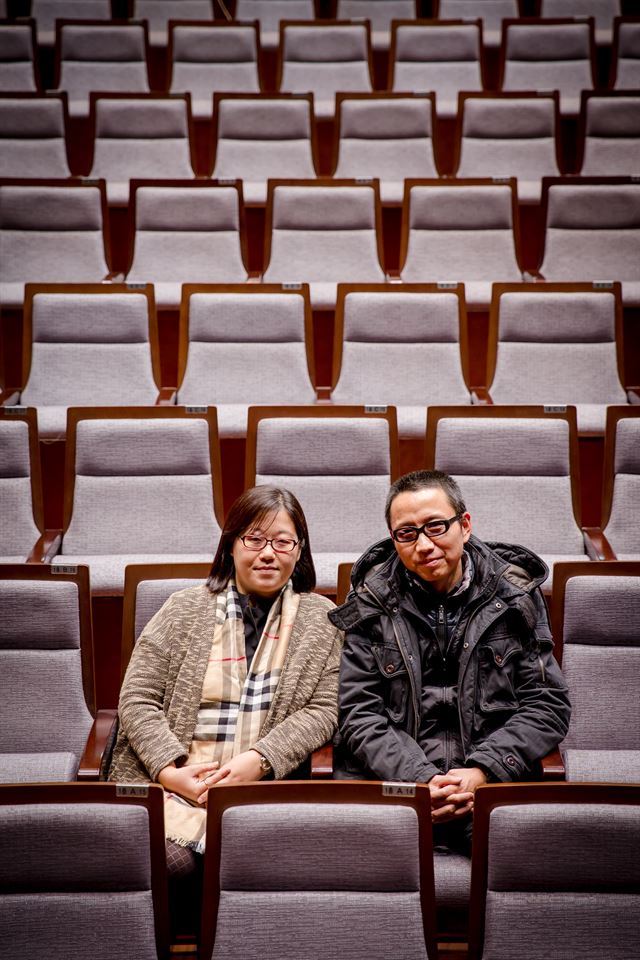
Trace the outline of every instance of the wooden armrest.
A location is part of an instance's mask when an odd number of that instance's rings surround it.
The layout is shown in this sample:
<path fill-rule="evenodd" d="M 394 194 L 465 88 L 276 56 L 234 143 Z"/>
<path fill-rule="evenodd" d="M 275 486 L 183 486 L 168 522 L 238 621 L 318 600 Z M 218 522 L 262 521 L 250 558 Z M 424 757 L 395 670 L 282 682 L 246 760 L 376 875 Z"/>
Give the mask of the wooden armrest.
<path fill-rule="evenodd" d="M 25 562 L 38 564 L 51 562 L 52 558 L 58 554 L 62 538 L 62 530 L 58 529 L 49 529 L 44 532 L 35 544 Z"/>
<path fill-rule="evenodd" d="M 91 780 L 106 779 L 106 769 L 115 737 L 117 720 L 117 709 L 102 709 L 98 710 L 86 743 L 84 752 L 80 762 L 77 776 L 77 780 Z"/>
<path fill-rule="evenodd" d="M 177 387 L 162 387 L 159 391 L 155 405 L 162 406 L 170 406 L 175 405 L 177 394 Z"/>
<path fill-rule="evenodd" d="M 473 405 L 493 405 L 493 401 L 487 387 L 471 387 L 471 400 Z"/>
<path fill-rule="evenodd" d="M 322 385 L 323 386 L 316 386 L 316 403 L 331 403 L 331 387 Z"/>
<path fill-rule="evenodd" d="M 522 272 L 522 281 L 526 283 L 533 282 L 537 282 L 544 281 L 544 277 L 537 271 L 531 271 L 527 270 Z"/>
<path fill-rule="evenodd" d="M 543 781 L 565 780 L 565 767 L 559 750 L 557 748 L 542 759 Z"/>
<path fill-rule="evenodd" d="M 629 404 L 636 405 L 640 404 L 640 386 L 635 386 L 627 388 L 627 397 Z"/>
<path fill-rule="evenodd" d="M 328 743 L 313 752 L 311 764 L 311 775 L 312 779 L 331 779 L 333 771 L 333 748 L 331 743 Z"/>
<path fill-rule="evenodd" d="M 402 283 L 401 275 L 399 270 L 392 269 L 386 271 L 386 281 L 390 283 Z"/>
<path fill-rule="evenodd" d="M 102 279 L 101 283 L 106 283 L 123 282 L 125 278 L 125 274 L 122 272 L 117 272 L 111 271 Z"/>
<path fill-rule="evenodd" d="M 602 530 L 598 527 L 583 527 L 582 530 L 586 552 L 591 560 L 599 561 L 616 560 L 617 558 L 614 551 Z"/>
<path fill-rule="evenodd" d="M 246 283 L 262 283 L 263 273 L 254 271 L 250 271 L 249 270 Z"/>
<path fill-rule="evenodd" d="M 5 406 L 14 406 L 19 403 L 20 395 L 20 389 L 15 387 L 10 387 L 8 386 L 0 389 L 0 405 Z"/>

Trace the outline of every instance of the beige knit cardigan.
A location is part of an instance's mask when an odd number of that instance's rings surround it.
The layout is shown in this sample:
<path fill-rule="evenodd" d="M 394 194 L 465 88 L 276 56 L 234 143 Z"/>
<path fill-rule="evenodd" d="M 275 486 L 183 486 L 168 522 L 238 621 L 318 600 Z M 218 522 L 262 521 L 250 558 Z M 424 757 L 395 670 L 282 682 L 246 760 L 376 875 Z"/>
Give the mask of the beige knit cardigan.
<path fill-rule="evenodd" d="M 137 642 L 122 685 L 119 703 L 119 728 L 108 779 L 123 782 L 155 781 L 163 768 L 175 761 L 179 766 L 187 757 L 197 720 L 203 681 L 211 646 L 215 620 L 216 597 L 204 584 L 174 593 L 148 623 Z M 276 779 L 282 778 L 332 737 L 337 725 L 337 692 L 342 633 L 330 624 L 326 614 L 334 606 L 328 598 L 315 594 L 302 594 L 279 683 L 255 748 L 271 762 Z"/>

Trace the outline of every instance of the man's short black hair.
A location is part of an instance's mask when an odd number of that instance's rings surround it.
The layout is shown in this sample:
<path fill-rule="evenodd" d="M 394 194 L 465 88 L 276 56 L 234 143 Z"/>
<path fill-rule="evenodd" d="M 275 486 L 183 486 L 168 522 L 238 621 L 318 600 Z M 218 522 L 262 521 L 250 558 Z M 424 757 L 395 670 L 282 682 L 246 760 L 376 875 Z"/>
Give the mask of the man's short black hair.
<path fill-rule="evenodd" d="M 388 528 L 391 528 L 390 514 L 392 502 L 400 494 L 406 492 L 413 492 L 426 488 L 436 487 L 442 489 L 447 497 L 455 514 L 466 513 L 466 507 L 457 482 L 450 476 L 442 471 L 432 470 L 421 470 L 408 473 L 397 479 L 391 486 L 388 493 L 385 506 L 385 518 Z"/>

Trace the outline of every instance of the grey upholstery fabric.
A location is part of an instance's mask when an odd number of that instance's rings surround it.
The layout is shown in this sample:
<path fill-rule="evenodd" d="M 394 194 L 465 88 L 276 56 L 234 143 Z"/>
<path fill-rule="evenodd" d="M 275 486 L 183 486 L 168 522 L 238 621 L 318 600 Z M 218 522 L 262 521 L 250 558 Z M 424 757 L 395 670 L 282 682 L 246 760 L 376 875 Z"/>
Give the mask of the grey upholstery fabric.
<path fill-rule="evenodd" d="M 171 546 L 168 540 L 163 546 L 163 552 L 149 553 L 127 553 L 93 554 L 89 553 L 59 556 L 53 560 L 54 566 L 56 561 L 63 564 L 88 564 L 91 569 L 91 586 L 93 595 L 121 595 L 123 591 L 126 566 L 130 564 L 191 563 L 210 564 L 217 545 L 218 536 L 211 538 L 211 547 L 199 553 L 175 552 L 171 549 L 167 550 L 167 546 Z"/>
<path fill-rule="evenodd" d="M 66 428 L 66 407 L 71 406 L 118 406 L 154 404 L 158 391 L 153 377 L 149 340 L 147 298 L 136 294 L 108 294 L 42 293 L 34 296 L 32 309 L 33 341 L 29 379 L 21 396 L 21 402 L 38 408 L 40 436 L 50 437 L 64 435 Z"/>
<path fill-rule="evenodd" d="M 595 33 L 596 43 L 604 45 L 611 44 L 612 38 L 613 18 L 622 14 L 620 0 L 541 0 L 540 16 L 544 18 L 583 17 L 595 17 Z"/>
<path fill-rule="evenodd" d="M 221 27 L 214 24 L 210 26 L 194 26 L 182 25 L 174 27 L 172 52 L 173 56 L 170 89 L 172 93 L 190 92 L 193 116 L 199 119 L 211 118 L 213 103 L 212 91 L 227 92 L 258 93 L 260 88 L 257 61 L 257 53 L 255 33 L 252 27 L 238 24 Z"/>
<path fill-rule="evenodd" d="M 499 46 L 501 35 L 501 21 L 505 18 L 517 18 L 520 14 L 517 0 L 484 0 L 479 6 L 476 0 L 440 0 L 439 9 L 439 15 L 441 19 L 461 20 L 478 17 L 482 20 L 483 32 L 483 40 L 486 45 L 494 47 Z"/>
<path fill-rule="evenodd" d="M 468 919 L 471 873 L 471 863 L 469 858 L 461 854 L 434 852 L 434 872 L 437 918 L 437 927 L 439 932 L 444 931 L 458 933 L 466 931 L 468 924 Z"/>
<path fill-rule="evenodd" d="M 412 91 L 416 93 L 434 92 L 436 96 L 436 108 L 439 115 L 453 118 L 457 113 L 457 99 L 459 91 L 478 91 L 482 89 L 480 62 L 480 32 L 477 24 L 461 24 L 439 25 L 403 25 L 396 28 L 396 46 L 392 89 L 397 92 Z"/>
<path fill-rule="evenodd" d="M 635 555 L 640 553 L 640 536 L 636 524 L 631 520 L 638 508 L 640 501 L 640 457 L 638 452 L 640 448 L 640 420 L 629 418 L 620 420 L 617 425 L 616 436 L 616 452 L 614 464 L 614 486 L 610 517 L 605 532 L 617 556 L 621 560 L 626 554 L 631 559 Z"/>
<path fill-rule="evenodd" d="M 640 96 L 610 97 L 589 97 L 586 103 L 586 130 L 583 162 L 580 175 L 587 176 L 606 176 L 617 175 L 630 176 L 640 174 Z"/>
<path fill-rule="evenodd" d="M 616 70 L 615 89 L 640 89 L 640 24 L 632 22 L 621 23 L 619 28 L 618 55 Z"/>
<path fill-rule="evenodd" d="M 31 185 L 5 185 L 0 187 L 0 299 L 4 306 L 22 306 L 25 282 L 100 282 L 107 273 L 102 230 L 101 194 L 96 186 L 88 185 L 80 187 L 43 186 L 35 182 Z"/>
<path fill-rule="evenodd" d="M 111 16 L 111 6 L 108 0 L 32 0 L 30 16 L 36 21 L 37 42 L 39 46 L 53 46 L 55 39 L 55 25 L 56 19 L 77 19 L 109 20 Z"/>
<path fill-rule="evenodd" d="M 187 102 L 183 99 L 120 100 L 103 97 L 96 102 L 96 134 L 92 169 L 89 176 L 106 179 L 107 198 L 110 205 L 126 206 L 129 201 L 129 180 L 137 178 L 156 179 L 191 179 L 194 175 L 190 158 Z"/>
<path fill-rule="evenodd" d="M 379 419 L 330 418 L 314 420 L 281 418 L 261 421 L 258 430 L 256 466 L 256 483 L 273 483 L 288 488 L 300 499 L 308 521 L 311 547 L 318 577 L 318 585 L 322 590 L 336 585 L 338 563 L 356 559 L 369 544 L 385 535 L 383 516 L 386 494 L 390 480 L 389 439 L 386 422 Z"/>
<path fill-rule="evenodd" d="M 136 197 L 136 229 L 133 261 L 126 280 L 154 283 L 156 304 L 160 307 L 177 307 L 180 303 L 182 282 L 243 282 L 248 278 L 240 247 L 238 193 L 236 189 L 224 186 L 194 187 L 145 186 L 137 190 Z"/>
<path fill-rule="evenodd" d="M 0 783 L 7 783 L 69 782 L 75 779 L 78 768 L 78 758 L 73 752 L 42 752 L 31 753 L 16 752 L 10 753 L 0 753 Z"/>
<path fill-rule="evenodd" d="M 640 647 L 640 578 L 629 576 L 579 576 L 569 580 L 566 587 L 563 634 L 564 643 L 600 646 L 621 646 Z"/>
<path fill-rule="evenodd" d="M 393 20 L 416 19 L 416 0 L 377 0 L 373 3 L 368 0 L 337 0 L 336 19 L 368 19 L 371 25 L 372 45 L 373 49 L 388 49 L 390 42 L 391 24 Z"/>
<path fill-rule="evenodd" d="M 547 280 L 621 280 L 624 305 L 640 305 L 640 184 L 628 184 L 552 185 L 549 190 L 545 251 L 540 271 Z"/>
<path fill-rule="evenodd" d="M 275 293 L 203 293 L 190 296 L 189 347 L 185 375 L 178 393 L 178 402 L 182 404 L 216 404 L 220 436 L 242 436 L 246 434 L 248 406 L 258 404 L 289 404 L 312 403 L 315 397 L 307 366 L 304 327 L 304 301 L 302 297 Z"/>
<path fill-rule="evenodd" d="M 0 422 L 0 556 L 8 563 L 11 557 L 20 557 L 20 562 L 24 561 L 39 537 L 40 532 L 34 520 L 31 489 L 28 427 L 25 421 L 13 421 L 5 417 Z"/>
<path fill-rule="evenodd" d="M 66 151 L 63 106 L 62 101 L 53 97 L 30 100 L 22 99 L 0 99 L 0 177 L 59 178 L 70 177 Z"/>
<path fill-rule="evenodd" d="M 34 56 L 31 30 L 28 25 L 13 23 L 1 23 L 0 28 L 0 92 L 36 92 L 34 69 Z"/>
<path fill-rule="evenodd" d="M 353 23 L 349 25 L 287 25 L 284 30 L 283 49 L 283 67 L 280 89 L 284 92 L 312 92 L 314 96 L 314 109 L 317 117 L 326 118 L 333 116 L 336 92 L 371 92 L 372 86 L 368 62 L 369 50 L 365 25 Z"/>
<path fill-rule="evenodd" d="M 505 293 L 500 299 L 498 346 L 495 376 L 490 388 L 492 399 L 499 404 L 576 404 L 579 430 L 604 432 L 607 404 L 626 404 L 626 394 L 619 380 L 615 334 L 615 301 L 611 292 L 570 293 L 561 291 L 537 295 L 524 292 Z"/>
<path fill-rule="evenodd" d="M 352 292 L 347 295 L 344 305 L 344 338 L 340 378 L 332 393 L 332 401 L 343 404 L 394 404 L 397 408 L 399 436 L 425 436 L 427 404 L 469 404 L 470 398 L 462 373 L 460 359 L 458 298 L 450 293 L 414 293 Z"/>
<path fill-rule="evenodd" d="M 281 20 L 315 20 L 315 12 L 313 0 L 236 0 L 236 20 L 243 21 L 258 21 L 260 30 L 260 43 L 262 47 L 273 48 L 277 46 L 279 41 L 279 25 Z"/>
<path fill-rule="evenodd" d="M 610 646 L 605 648 L 595 645 L 567 644 L 563 657 L 563 670 L 569 686 L 573 710 L 569 732 L 563 746 L 585 749 L 635 749 L 638 745 L 637 732 L 640 719 L 640 702 L 638 692 L 638 671 L 640 667 L 640 649 L 636 646 Z"/>
<path fill-rule="evenodd" d="M 202 580 L 182 578 L 173 578 L 165 580 L 148 580 L 142 581 L 138 584 L 135 596 L 135 620 L 134 631 L 136 641 L 145 626 L 172 593 L 189 587 L 198 585 Z"/>
<path fill-rule="evenodd" d="M 404 195 L 404 178 L 437 177 L 432 142 L 430 102 L 415 97 L 403 99 L 349 99 L 342 101 L 340 108 L 340 135 L 338 161 L 334 176 L 338 178 L 372 177 L 380 179 L 380 195 L 383 202 L 400 203 Z"/>
<path fill-rule="evenodd" d="M 2 618 L 0 622 L 0 650 L 79 650 L 80 638 L 78 614 L 78 588 L 74 583 L 66 581 L 5 580 L 0 582 L 0 597 L 2 601 Z"/>
<path fill-rule="evenodd" d="M 467 307 L 471 309 L 487 309 L 490 302 L 492 282 L 518 282 L 523 278 L 516 259 L 511 210 L 511 190 L 506 184 L 459 186 L 412 186 L 409 201 L 409 239 L 406 259 L 401 274 L 404 282 L 464 281 Z"/>
<path fill-rule="evenodd" d="M 89 117 L 90 91 L 140 93 L 149 92 L 143 24 L 108 24 L 104 25 L 86 24 L 67 24 L 62 28 L 60 46 L 60 76 L 58 89 L 67 91 L 69 112 L 72 117 Z"/>
<path fill-rule="evenodd" d="M 552 98 L 536 99 L 523 97 L 503 99 L 470 98 L 464 101 L 460 163 L 456 172 L 457 177 L 465 178 L 502 176 L 517 177 L 518 200 L 522 203 L 539 203 L 541 195 L 541 177 L 558 175 L 555 138 L 555 106 Z"/>
<path fill-rule="evenodd" d="M 246 203 L 266 203 L 268 178 L 307 179 L 316 177 L 311 148 L 311 111 L 308 101 L 269 99 L 263 96 L 254 100 L 221 100 L 218 109 L 218 134 L 215 165 L 212 177 L 217 178 L 237 178 L 243 180 L 243 198 Z"/>
<path fill-rule="evenodd" d="M 375 212 L 375 195 L 371 186 L 352 186 L 277 186 L 274 190 L 271 257 L 264 274 L 265 282 L 300 282 L 310 282 L 312 306 L 319 308 L 335 308 L 337 282 L 379 282 L 385 279 L 378 257 Z"/>
<path fill-rule="evenodd" d="M 134 0 L 132 15 L 135 20 L 147 20 L 149 25 L 149 41 L 152 46 L 166 46 L 168 39 L 168 23 L 170 19 L 191 20 L 214 20 L 214 6 L 211 0 L 180 0 L 179 8 L 165 0 Z"/>
<path fill-rule="evenodd" d="M 617 749 L 595 750 L 570 749 L 562 749 L 562 757 L 565 769 L 565 777 L 567 781 L 621 783 L 640 784 L 640 749 L 624 750 Z"/>

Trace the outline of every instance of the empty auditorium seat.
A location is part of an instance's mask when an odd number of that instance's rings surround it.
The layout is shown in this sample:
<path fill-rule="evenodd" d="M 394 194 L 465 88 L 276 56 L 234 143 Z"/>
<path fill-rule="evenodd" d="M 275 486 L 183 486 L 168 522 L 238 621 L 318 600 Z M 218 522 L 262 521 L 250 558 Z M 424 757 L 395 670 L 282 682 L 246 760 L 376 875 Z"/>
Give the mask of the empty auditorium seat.
<path fill-rule="evenodd" d="M 188 22 L 172 21 L 170 27 L 168 59 L 171 71 L 169 87 L 171 93 L 190 93 L 193 116 L 199 119 L 210 119 L 213 107 L 213 93 L 258 93 L 260 89 L 258 65 L 258 34 L 255 24 Z"/>
<path fill-rule="evenodd" d="M 0 177 L 65 178 L 71 176 L 68 164 L 65 137 L 65 119 L 66 105 L 62 96 L 43 97 L 37 94 L 0 94 Z"/>
<path fill-rule="evenodd" d="M 220 534 L 221 498 L 219 446 L 214 408 L 135 408 L 71 408 L 68 417 L 65 475 L 65 518 L 61 550 L 52 563 L 66 565 L 86 562 L 90 567 L 92 590 L 95 594 L 122 595 L 125 568 L 128 563 L 181 562 L 207 563 L 214 555 Z"/>
<path fill-rule="evenodd" d="M 109 272 L 107 256 L 108 242 L 105 187 L 102 181 L 87 183 L 59 180 L 36 180 L 2 179 L 0 183 L 0 301 L 7 307 L 22 306 L 25 282 L 101 282 Z"/>
<path fill-rule="evenodd" d="M 612 407 L 608 410 L 605 440 L 604 481 L 602 516 L 602 525 L 608 542 L 619 560 L 640 560 L 640 533 L 634 519 L 640 507 L 640 406 Z"/>
<path fill-rule="evenodd" d="M 405 177 L 438 177 L 433 144 L 435 125 L 434 101 L 432 95 L 418 95 L 410 97 L 388 93 L 367 95 L 337 94 L 336 121 L 337 132 L 334 176 L 338 178 L 353 178 L 370 177 L 379 179 L 381 202 L 402 203 Z"/>
<path fill-rule="evenodd" d="M 463 369 L 467 361 L 467 320 L 462 286 L 443 290 L 434 285 L 352 285 L 340 284 L 335 325 L 332 402 L 339 404 L 395 404 L 397 412 L 399 437 L 425 438 L 426 406 L 432 404 L 470 404 L 470 396 Z"/>
<path fill-rule="evenodd" d="M 181 300 L 181 284 L 197 282 L 245 282 L 248 273 L 243 260 L 244 238 L 243 215 L 241 192 L 237 184 L 220 184 L 210 181 L 175 181 L 171 182 L 133 181 L 131 187 L 130 214 L 135 227 L 133 258 L 127 276 L 127 281 L 154 282 L 156 305 L 160 308 L 177 308 Z"/>
<path fill-rule="evenodd" d="M 492 282 L 520 282 L 523 275 L 518 260 L 518 217 L 515 181 L 506 179 L 495 182 L 488 180 L 460 180 L 456 181 L 406 180 L 400 254 L 400 275 L 403 282 L 464 282 L 467 307 L 473 310 L 489 309 Z"/>
<path fill-rule="evenodd" d="M 637 737 L 638 704 L 640 700 L 640 564 L 615 561 L 587 565 L 557 565 L 555 574 L 552 606 L 556 644 L 561 646 L 559 652 L 572 706 L 569 730 L 559 749 L 568 781 L 578 781 L 640 784 L 640 748 Z"/>
<path fill-rule="evenodd" d="M 58 24 L 56 42 L 56 89 L 67 92 L 71 116 L 85 117 L 89 115 L 91 92 L 110 93 L 122 92 L 131 93 L 145 93 L 149 91 L 147 63 L 148 49 L 147 23 L 87 23 L 71 21 L 63 21 Z"/>
<path fill-rule="evenodd" d="M 368 0 L 337 0 L 336 15 L 338 19 L 351 20 L 365 19 L 370 21 L 372 46 L 375 49 L 388 49 L 390 44 L 391 30 L 391 25 L 394 20 L 416 19 L 418 5 L 417 0 L 376 0 L 372 2 Z"/>
<path fill-rule="evenodd" d="M 481 90 L 483 86 L 481 66 L 482 30 L 480 21 L 466 23 L 456 22 L 423 21 L 419 22 L 404 21 L 393 24 L 392 39 L 389 57 L 389 89 L 396 92 L 417 93 L 435 93 L 437 114 L 444 117 L 454 117 L 458 111 L 458 92 Z"/>
<path fill-rule="evenodd" d="M 166 47 L 168 40 L 168 24 L 171 19 L 203 21 L 212 21 L 214 17 L 214 5 L 212 0 L 180 0 L 176 3 L 171 0 L 133 0 L 132 17 L 136 20 L 146 20 L 148 24 L 150 44 L 154 47 Z"/>
<path fill-rule="evenodd" d="M 34 55 L 36 50 L 35 27 L 33 21 L 18 23 L 12 23 L 6 22 L 0 23 L 0 92 L 35 92 L 39 86 L 39 77 Z"/>
<path fill-rule="evenodd" d="M 158 334 L 152 288 L 132 289 L 123 285 L 30 285 L 26 288 L 23 334 L 23 369 L 26 379 L 18 402 L 37 408 L 40 437 L 54 439 L 65 435 L 67 408 L 71 406 L 119 406 L 152 405 L 159 401 L 160 364 Z"/>
<path fill-rule="evenodd" d="M 540 17 L 545 18 L 560 18 L 567 17 L 580 18 L 593 17 L 595 24 L 595 42 L 602 45 L 611 45 L 614 19 L 621 14 L 621 0 L 541 0 L 540 9 Z"/>
<path fill-rule="evenodd" d="M 559 176 L 558 158 L 559 110 L 557 93 L 545 95 L 525 94 L 464 94 L 460 94 L 458 133 L 458 160 L 454 175 L 459 178 L 495 177 L 504 176 L 517 178 L 517 196 L 520 203 L 539 203 L 541 198 L 542 176 Z"/>
<path fill-rule="evenodd" d="M 76 779 L 93 721 L 92 714 L 95 710 L 92 627 L 89 606 L 89 576 L 87 567 L 53 573 L 49 565 L 3 565 L 0 570 L 0 783 L 70 781 Z"/>
<path fill-rule="evenodd" d="M 126 206 L 129 200 L 129 186 L 132 179 L 187 179 L 194 176 L 191 151 L 191 119 L 188 95 L 127 95 L 103 96 L 91 93 L 91 115 L 95 133 L 93 160 L 90 176 L 105 179 L 108 204 L 116 206 Z"/>
<path fill-rule="evenodd" d="M 558 90 L 560 94 L 560 108 L 563 115 L 577 115 L 579 111 L 581 91 L 595 87 L 595 67 L 593 19 L 579 21 L 567 20 L 542 20 L 504 21 L 502 38 L 500 90 L 517 91 L 530 90 L 536 92 Z"/>
<path fill-rule="evenodd" d="M 584 133 L 583 161 L 580 172 L 582 176 L 640 176 L 640 94 L 618 92 L 605 93 L 583 92 L 582 97 L 581 126 Z"/>
<path fill-rule="evenodd" d="M 315 116 L 321 118 L 331 118 L 334 114 L 336 92 L 370 92 L 372 88 L 370 31 L 368 23 L 325 22 L 308 23 L 283 23 L 281 34 L 277 88 L 283 92 L 303 93 L 312 92 L 314 96 Z"/>
<path fill-rule="evenodd" d="M 612 87 L 618 90 L 640 89 L 640 17 L 630 17 L 628 18 L 616 18 L 614 24 L 614 36 L 611 66 Z"/>
<path fill-rule="evenodd" d="M 109 21 L 111 17 L 111 0 L 31 0 L 31 17 L 35 20 L 38 45 L 52 47 L 55 40 L 56 21 L 60 19 L 91 20 L 98 20 Z"/>
<path fill-rule="evenodd" d="M 552 783 L 493 785 L 480 787 L 474 797 L 474 839 L 469 960 L 502 960 L 516 956 L 524 960 L 540 956 L 540 947 L 556 960 L 609 956 L 633 960 L 640 934 L 639 888 L 640 874 L 636 852 L 640 836 L 640 788 L 634 786 Z"/>
<path fill-rule="evenodd" d="M 317 587 L 320 592 L 335 593 L 339 563 L 353 561 L 373 542 L 385 536 L 384 503 L 389 484 L 395 479 L 397 468 L 397 428 L 394 408 L 345 407 L 253 407 L 249 408 L 245 487 L 263 483 L 272 483 L 290 489 L 298 498 L 305 512 L 309 528 L 311 550 L 317 575 Z"/>
<path fill-rule="evenodd" d="M 313 123 L 313 105 L 311 96 L 270 94 L 263 96 L 216 94 L 214 113 L 215 161 L 212 176 L 221 179 L 242 179 L 245 204 L 266 204 L 268 178 L 307 179 L 315 177 L 314 152 L 315 135 Z"/>
<path fill-rule="evenodd" d="M 441 19 L 462 20 L 479 17 L 482 23 L 483 31 L 483 41 L 487 46 L 496 47 L 500 45 L 502 23 L 504 19 L 520 17 L 520 7 L 519 0 L 464 0 L 438 0 L 438 15 Z"/>
<path fill-rule="evenodd" d="M 42 953 L 43 944 L 51 960 L 86 955 L 102 960 L 127 952 L 141 960 L 161 960 L 169 955 L 168 913 L 163 818 L 163 789 L 158 785 L 146 785 L 143 790 L 117 784 L 14 785 L 0 787 L 0 845 L 5 863 L 0 888 L 0 922 L 7 945 L 25 960 L 33 960 Z"/>
<path fill-rule="evenodd" d="M 565 412 L 525 406 L 511 407 L 430 408 L 427 415 L 427 468 L 441 470 L 454 476 L 459 483 L 472 519 L 473 531 L 483 540 L 520 544 L 540 555 L 550 568 L 558 561 L 588 560 L 583 534 L 577 522 L 579 511 L 578 453 L 575 409 L 570 407 Z M 551 577 L 543 584 L 546 591 L 551 589 Z"/>
<path fill-rule="evenodd" d="M 264 282 L 309 282 L 312 306 L 319 309 L 334 309 L 338 282 L 378 282 L 386 279 L 381 264 L 381 243 L 380 206 L 377 181 L 362 183 L 354 181 L 286 181 L 270 180 L 268 190 L 265 241 L 266 242 Z"/>
<path fill-rule="evenodd" d="M 50 537 L 44 537 L 43 498 L 36 410 L 1 406 L 0 411 L 0 563 L 22 563 L 30 559 L 38 561 L 46 558 L 51 551 L 55 553 L 59 544 Z"/>
<path fill-rule="evenodd" d="M 259 38 L 261 47 L 272 49 L 278 47 L 280 32 L 280 24 L 282 20 L 311 21 L 315 20 L 314 0 L 236 0 L 235 20 L 240 21 L 257 21 L 259 28 Z"/>
<path fill-rule="evenodd" d="M 269 928 L 270 953 L 284 960 L 345 956 L 355 960 L 397 955 L 400 937 L 403 960 L 436 960 L 432 844 L 428 787 L 416 784 L 406 797 L 372 783 L 283 783 L 238 786 L 209 791 L 203 898 L 212 907 L 204 912 L 200 941 L 202 959 L 245 960 L 250 944 L 262 943 L 265 924 Z M 248 859 L 239 853 L 248 843 L 257 855 Z M 318 920 L 328 912 L 332 922 L 323 926 Z M 242 939 L 236 935 L 240 923 L 243 931 Z"/>
<path fill-rule="evenodd" d="M 622 355 L 622 304 L 620 283 L 601 290 L 592 284 L 494 285 L 490 318 L 488 386 L 493 403 L 500 404 L 576 405 L 578 430 L 582 434 L 604 434 L 607 405 L 627 403 L 627 394 L 621 383 Z"/>
<path fill-rule="evenodd" d="M 314 403 L 316 396 L 311 379 L 313 371 L 313 342 L 311 312 L 308 285 L 296 290 L 288 290 L 276 285 L 220 286 L 189 286 L 184 287 L 181 314 L 179 366 L 177 402 L 181 405 L 210 404 L 216 406 L 220 437 L 245 437 L 247 429 L 247 410 L 250 405 L 299 404 Z"/>
<path fill-rule="evenodd" d="M 640 184 L 628 178 L 591 179 L 585 178 L 567 179 L 563 181 L 545 178 L 543 182 L 543 206 L 546 210 L 546 228 L 544 254 L 539 273 L 548 281 L 622 281 L 623 305 L 636 306 L 640 304 Z"/>

